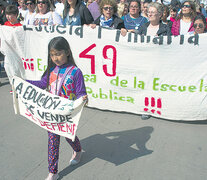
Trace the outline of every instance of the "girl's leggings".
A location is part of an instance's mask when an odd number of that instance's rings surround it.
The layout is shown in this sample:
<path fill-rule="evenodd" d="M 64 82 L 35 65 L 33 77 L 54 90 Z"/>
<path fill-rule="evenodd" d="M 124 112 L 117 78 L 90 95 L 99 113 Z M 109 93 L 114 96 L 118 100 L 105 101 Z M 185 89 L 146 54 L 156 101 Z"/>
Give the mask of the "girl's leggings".
<path fill-rule="evenodd" d="M 59 153 L 60 137 L 59 135 L 53 133 L 48 131 L 48 162 L 49 166 L 48 168 L 50 173 L 56 174 L 58 171 L 58 165 Z M 77 136 L 76 135 L 75 140 L 73 143 L 71 139 L 66 138 L 66 141 L 70 144 L 74 151 L 78 152 L 81 151 L 81 147 L 80 142 Z"/>

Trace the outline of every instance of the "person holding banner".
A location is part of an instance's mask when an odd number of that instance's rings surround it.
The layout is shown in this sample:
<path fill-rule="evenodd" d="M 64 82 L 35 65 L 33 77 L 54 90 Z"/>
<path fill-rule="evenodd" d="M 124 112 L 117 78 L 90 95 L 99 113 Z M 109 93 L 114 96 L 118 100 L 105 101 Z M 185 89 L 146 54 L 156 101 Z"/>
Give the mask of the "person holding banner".
<path fill-rule="evenodd" d="M 87 24 L 87 25 L 93 22 L 94 19 L 93 18 L 90 12 L 86 6 L 81 0 L 65 0 L 64 4 L 63 17 L 63 24 L 66 25 L 73 25 L 78 26 L 82 25 Z"/>
<path fill-rule="evenodd" d="M 49 42 L 48 49 L 48 66 L 40 81 L 33 81 L 27 80 L 28 82 L 41 88 L 46 89 L 53 94 L 55 94 L 68 99 L 73 100 L 83 97 L 83 100 L 87 101 L 87 96 L 85 87 L 84 80 L 81 70 L 77 67 L 74 61 L 73 56 L 69 44 L 65 38 L 61 37 L 55 37 Z M 48 131 L 48 152 L 49 174 L 46 180 L 54 180 L 58 179 L 58 165 L 59 153 L 60 135 L 58 135 Z M 82 154 L 80 142 L 76 135 L 74 142 L 70 139 L 66 138 L 66 141 L 70 144 L 73 149 L 72 158 L 71 156 L 70 165 L 75 165 L 79 163 Z"/>
<path fill-rule="evenodd" d="M 125 28 L 130 32 L 138 32 L 139 29 L 141 25 L 142 25 L 148 22 L 147 18 L 144 17 L 140 15 L 141 13 L 141 5 L 139 0 L 131 0 L 129 6 L 129 13 L 122 18 L 124 21 Z"/>
<path fill-rule="evenodd" d="M 25 3 L 28 9 L 27 13 L 25 15 L 24 21 L 24 25 L 33 25 L 32 22 L 33 24 L 33 20 L 35 13 L 35 9 L 36 5 L 35 4 L 35 0 L 25 0 Z"/>
<path fill-rule="evenodd" d="M 194 34 L 198 34 L 205 33 L 207 32 L 206 25 L 206 20 L 204 15 L 200 14 L 196 16 L 194 20 L 194 25 L 193 25 L 195 30 L 194 33 Z"/>
<path fill-rule="evenodd" d="M 8 5 L 5 10 L 6 17 L 8 21 L 5 22 L 4 25 L 9 26 L 15 27 L 18 26 L 22 26 L 22 25 L 17 18 L 19 11 L 17 6 L 15 5 Z"/>
<path fill-rule="evenodd" d="M 147 18 L 144 17 L 140 15 L 141 13 L 141 5 L 139 0 L 131 0 L 129 4 L 129 13 L 123 17 L 124 21 L 125 28 L 130 32 L 138 32 L 139 27 L 144 24 L 148 22 Z"/>
<path fill-rule="evenodd" d="M 33 19 L 33 23 L 32 24 L 36 26 L 41 25 L 45 25 L 45 26 L 49 25 L 53 25 L 62 24 L 62 18 L 54 11 L 55 9 L 53 5 L 50 1 L 51 0 L 37 0 L 36 14 L 35 15 Z"/>
<path fill-rule="evenodd" d="M 102 0 L 100 3 L 100 10 L 102 15 L 97 18 L 91 25 L 90 23 L 91 28 L 95 28 L 97 24 L 99 26 L 111 29 L 125 29 L 124 21 L 116 15 L 117 11 L 117 4 L 115 0 Z"/>
<path fill-rule="evenodd" d="M 157 2 L 153 2 L 148 5 L 148 16 L 149 22 L 146 23 L 140 27 L 138 34 L 143 35 L 156 36 L 167 35 L 171 35 L 171 31 L 169 27 L 161 22 L 161 17 L 163 16 L 163 12 L 164 10 L 163 5 Z"/>
<path fill-rule="evenodd" d="M 172 34 L 175 35 L 193 34 L 194 30 L 193 23 L 193 21 L 196 15 L 196 9 L 195 4 L 191 1 L 185 1 L 181 6 L 181 11 L 176 20 L 173 22 L 171 30 Z"/>

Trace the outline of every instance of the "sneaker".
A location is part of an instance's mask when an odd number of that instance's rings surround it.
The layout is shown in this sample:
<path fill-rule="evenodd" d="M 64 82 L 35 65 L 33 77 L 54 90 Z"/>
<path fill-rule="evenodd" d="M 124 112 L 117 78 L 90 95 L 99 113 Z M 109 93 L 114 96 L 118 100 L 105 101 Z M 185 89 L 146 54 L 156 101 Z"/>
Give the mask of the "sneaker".
<path fill-rule="evenodd" d="M 59 177 L 58 172 L 57 174 L 49 173 L 46 179 L 44 180 L 57 180 Z"/>
<path fill-rule="evenodd" d="M 71 166 L 75 165 L 79 163 L 82 155 L 82 151 L 76 152 L 74 150 L 71 158 L 70 163 Z"/>
<path fill-rule="evenodd" d="M 143 114 L 142 113 L 141 118 L 142 120 L 146 120 L 150 118 L 152 116 Z"/>

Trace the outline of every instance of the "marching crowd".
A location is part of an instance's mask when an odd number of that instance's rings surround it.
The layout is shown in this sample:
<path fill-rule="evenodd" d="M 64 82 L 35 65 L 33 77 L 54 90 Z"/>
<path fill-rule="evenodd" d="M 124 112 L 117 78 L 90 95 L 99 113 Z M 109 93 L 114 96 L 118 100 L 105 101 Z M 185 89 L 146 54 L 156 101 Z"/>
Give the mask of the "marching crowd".
<path fill-rule="evenodd" d="M 72 25 L 77 26 L 82 25 L 86 25 L 92 28 L 99 26 L 111 29 L 117 29 L 121 30 L 121 33 L 124 37 L 128 31 L 142 35 L 158 36 L 163 35 L 180 35 L 201 33 L 205 33 L 207 29 L 206 21 L 207 19 L 207 4 L 206 6 L 198 1 L 192 0 L 182 1 L 184 0 L 120 0 L 120 3 L 115 0 L 40 0 L 0 0 L 0 25 L 11 26 L 34 25 L 34 26 L 45 25 Z M 0 73 L 3 66 L 4 56 L 0 53 Z"/>
<path fill-rule="evenodd" d="M 182 35 L 189 34 L 187 35 L 206 33 L 207 31 L 207 5 L 205 5 L 199 1 L 193 0 L 124 0 L 119 1 L 115 0 L 0 0 L 0 25 L 5 26 L 13 26 L 32 25 L 36 26 L 43 25 L 66 25 L 77 26 L 84 25 L 89 26 L 92 28 L 99 26 L 110 29 L 118 29 L 121 31 L 121 35 L 125 36 L 129 32 L 136 33 L 140 35 L 160 36 L 171 35 Z M 4 56 L 0 51 L 0 77 L 1 75 L 1 70 L 4 65 Z M 143 118 L 150 118 L 143 115 Z"/>
<path fill-rule="evenodd" d="M 35 25 L 55 25 L 59 24 L 64 25 L 73 25 L 77 26 L 82 25 L 88 25 L 94 28 L 98 25 L 107 28 L 120 29 L 123 34 L 128 31 L 140 34 L 156 36 L 170 34 L 174 35 L 185 34 L 193 34 L 206 32 L 206 24 L 207 10 L 203 3 L 192 0 L 188 0 L 183 2 L 178 0 L 120 0 L 120 3 L 115 0 L 38 0 L 0 0 L 0 24 L 8 26 Z"/>

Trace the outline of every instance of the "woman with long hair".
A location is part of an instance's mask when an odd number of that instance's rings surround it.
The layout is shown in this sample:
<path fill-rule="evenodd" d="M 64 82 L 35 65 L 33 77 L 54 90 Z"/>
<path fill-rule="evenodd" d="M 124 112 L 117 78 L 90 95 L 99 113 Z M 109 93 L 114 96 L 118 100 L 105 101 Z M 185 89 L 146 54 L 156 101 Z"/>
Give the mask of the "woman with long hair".
<path fill-rule="evenodd" d="M 181 6 L 181 11 L 177 18 L 176 19 L 173 23 L 172 26 L 171 31 L 173 35 L 179 35 L 190 34 L 194 32 L 193 22 L 196 15 L 196 9 L 195 5 L 192 1 L 186 0 Z"/>
<path fill-rule="evenodd" d="M 51 25 L 62 24 L 62 20 L 60 16 L 53 10 L 55 10 L 54 6 L 51 2 L 50 0 L 37 0 L 36 13 L 33 19 L 33 25 L 37 26 L 40 25 Z"/>
<path fill-rule="evenodd" d="M 91 24 L 93 22 L 93 18 L 90 12 L 83 2 L 80 0 L 65 0 L 64 4 L 63 19 L 63 24 L 66 25 L 75 25 L 77 26 L 87 24 Z"/>

